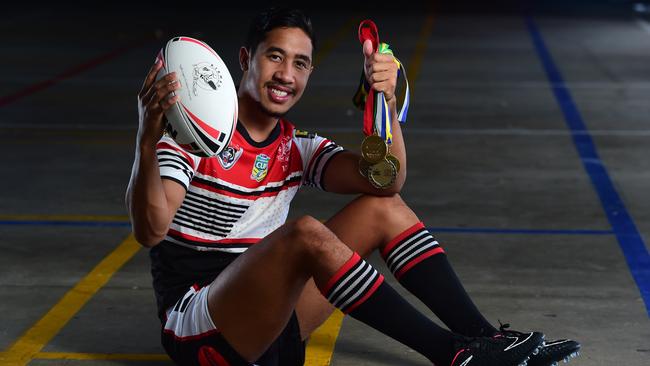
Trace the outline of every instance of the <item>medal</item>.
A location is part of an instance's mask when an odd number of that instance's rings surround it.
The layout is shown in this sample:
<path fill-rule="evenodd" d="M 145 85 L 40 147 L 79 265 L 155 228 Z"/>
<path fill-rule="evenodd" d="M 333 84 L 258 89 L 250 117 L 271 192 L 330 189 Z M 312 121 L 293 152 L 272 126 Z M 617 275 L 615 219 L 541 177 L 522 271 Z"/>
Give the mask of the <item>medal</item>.
<path fill-rule="evenodd" d="M 358 167 L 359 173 L 369 181 L 374 187 L 384 189 L 388 188 L 394 184 L 401 167 L 400 160 L 389 152 L 389 147 L 392 143 L 392 115 L 388 104 L 383 93 L 373 90 L 365 79 L 365 74 L 362 70 L 359 86 L 353 100 L 355 106 L 364 111 L 363 126 L 363 131 L 366 136 L 361 145 L 361 157 Z M 394 57 L 393 52 L 388 44 L 380 43 L 377 27 L 371 20 L 363 20 L 360 25 L 358 31 L 358 38 L 362 45 L 367 39 L 371 41 L 374 52 L 392 55 L 399 69 L 398 76 L 402 75 L 406 83 L 405 99 L 397 118 L 400 123 L 405 123 L 410 97 L 408 81 L 406 78 L 406 71 L 402 63 Z"/>
<path fill-rule="evenodd" d="M 388 188 L 394 184 L 397 176 L 397 173 L 395 167 L 392 162 L 385 159 L 378 163 L 371 166 L 368 171 L 368 180 L 373 186 L 377 188 L 384 189 Z"/>
<path fill-rule="evenodd" d="M 387 146 L 384 140 L 380 137 L 376 135 L 370 135 L 365 138 L 362 143 L 361 148 L 361 154 L 364 160 L 371 164 L 375 164 L 386 158 L 387 152 Z"/>
<path fill-rule="evenodd" d="M 386 157 L 386 160 L 390 161 L 394 166 L 397 173 L 399 173 L 400 169 L 400 162 L 398 158 L 393 155 L 389 152 Z"/>
<path fill-rule="evenodd" d="M 388 150 L 387 146 L 384 140 L 380 137 L 376 135 L 370 135 L 365 138 L 362 143 L 361 148 L 361 154 L 363 159 L 370 164 L 375 164 L 379 162 L 385 158 L 387 154 Z"/>

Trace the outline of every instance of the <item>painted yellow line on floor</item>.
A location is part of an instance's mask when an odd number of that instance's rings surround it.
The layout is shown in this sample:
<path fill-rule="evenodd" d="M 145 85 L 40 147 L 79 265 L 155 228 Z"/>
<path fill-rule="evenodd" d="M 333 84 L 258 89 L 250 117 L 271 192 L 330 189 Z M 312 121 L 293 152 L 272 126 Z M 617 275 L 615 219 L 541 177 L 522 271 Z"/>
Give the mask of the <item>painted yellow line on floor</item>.
<path fill-rule="evenodd" d="M 326 322 L 313 332 L 307 345 L 306 352 L 305 366 L 329 366 L 333 353 L 334 346 L 339 333 L 344 315 L 339 311 L 335 311 Z M 124 354 L 114 353 L 110 354 L 90 353 L 41 352 L 39 352 L 33 355 L 32 359 L 55 359 L 78 360 L 112 360 L 135 361 L 166 361 L 170 358 L 165 354 Z"/>
<path fill-rule="evenodd" d="M 50 215 L 28 214 L 0 214 L 0 220 L 9 220 L 32 221 L 56 221 L 93 222 L 97 221 L 110 222 L 121 222 L 128 221 L 129 217 L 126 215 Z"/>
<path fill-rule="evenodd" d="M 328 320 L 312 333 L 306 349 L 306 353 L 305 366 L 327 366 L 330 364 L 335 343 L 339 333 L 344 315 L 338 310 L 332 314 Z M 170 361 L 170 358 L 165 354 L 106 353 L 83 353 L 61 352 L 36 352 L 31 359 L 66 360 L 108 360 L 131 361 Z"/>
<path fill-rule="evenodd" d="M 415 89 L 414 87 L 419 76 L 427 47 L 428 41 L 432 32 L 434 22 L 434 18 L 433 14 L 428 14 L 425 19 L 424 23 L 419 34 L 414 53 L 410 59 L 407 70 L 411 91 Z"/>
<path fill-rule="evenodd" d="M 39 353 L 44 346 L 54 337 L 100 288 L 104 286 L 113 275 L 117 271 L 136 254 L 140 246 L 130 234 L 117 248 L 106 257 L 87 275 L 65 294 L 61 300 L 55 305 L 33 326 L 28 330 L 0 356 L 0 364 L 7 366 L 24 366 Z"/>
<path fill-rule="evenodd" d="M 106 354 L 98 353 L 76 353 L 54 352 L 40 352 L 34 355 L 33 359 L 47 359 L 52 360 L 56 359 L 73 360 L 109 360 L 132 361 L 172 361 L 166 354 L 148 354 L 110 353 Z"/>
<path fill-rule="evenodd" d="M 330 365 L 331 360 L 336 341 L 341 327 L 344 314 L 337 310 L 324 323 L 311 334 L 306 350 L 305 366 L 326 366 Z"/>
<path fill-rule="evenodd" d="M 327 39 L 325 41 L 315 55 L 313 64 L 316 66 L 320 64 L 332 51 L 339 42 L 344 38 L 350 36 L 356 37 L 357 28 L 356 27 L 360 21 L 360 16 L 352 16 L 338 29 L 336 33 Z"/>

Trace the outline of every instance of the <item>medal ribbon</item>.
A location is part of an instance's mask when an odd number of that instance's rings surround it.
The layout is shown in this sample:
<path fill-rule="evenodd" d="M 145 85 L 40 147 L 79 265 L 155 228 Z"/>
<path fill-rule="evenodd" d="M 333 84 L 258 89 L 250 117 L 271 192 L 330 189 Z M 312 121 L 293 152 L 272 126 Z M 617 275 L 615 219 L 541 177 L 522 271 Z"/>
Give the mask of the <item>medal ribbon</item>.
<path fill-rule="evenodd" d="M 360 108 L 365 101 L 363 130 L 364 134 L 369 135 L 374 134 L 375 130 L 389 146 L 392 142 L 392 138 L 391 113 L 383 92 L 377 92 L 369 86 L 365 78 L 365 75 L 362 69 L 360 84 L 357 91 L 353 99 L 354 104 Z M 361 45 L 368 39 L 372 41 L 373 51 L 385 54 L 395 55 L 388 44 L 379 42 L 378 31 L 375 23 L 370 20 L 365 20 L 360 23 L 358 34 Z M 396 58 L 394 59 L 399 68 L 398 75 L 403 74 L 406 85 L 406 89 L 404 102 L 398 116 L 398 120 L 403 124 L 406 120 L 410 99 L 410 93 L 408 81 L 404 65 Z"/>

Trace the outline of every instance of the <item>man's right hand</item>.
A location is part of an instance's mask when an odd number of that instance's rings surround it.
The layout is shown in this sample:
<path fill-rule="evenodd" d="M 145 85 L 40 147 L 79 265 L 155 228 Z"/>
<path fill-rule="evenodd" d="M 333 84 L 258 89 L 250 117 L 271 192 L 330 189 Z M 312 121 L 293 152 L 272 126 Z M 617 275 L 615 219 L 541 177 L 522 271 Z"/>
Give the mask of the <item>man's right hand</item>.
<path fill-rule="evenodd" d="M 148 72 L 138 96 L 139 129 L 138 132 L 138 144 L 142 147 L 148 146 L 153 148 L 163 135 L 166 125 L 166 120 L 163 113 L 181 99 L 174 92 L 182 87 L 174 72 L 167 74 L 156 81 L 156 76 L 162 68 L 162 61 L 158 59 Z"/>
<path fill-rule="evenodd" d="M 166 123 L 163 113 L 181 99 L 173 93 L 181 87 L 175 73 L 166 74 L 156 82 L 156 77 L 162 68 L 162 62 L 159 60 L 152 66 L 147 75 L 138 96 L 139 127 L 137 137 L 137 145 L 134 163 L 126 195 L 126 202 L 132 224 L 132 228 L 136 239 L 144 246 L 149 247 L 156 245 L 164 239 L 176 211 L 183 201 L 185 194 L 185 188 L 180 183 L 167 179 L 161 179 L 156 152 L 156 145 L 163 135 Z"/>

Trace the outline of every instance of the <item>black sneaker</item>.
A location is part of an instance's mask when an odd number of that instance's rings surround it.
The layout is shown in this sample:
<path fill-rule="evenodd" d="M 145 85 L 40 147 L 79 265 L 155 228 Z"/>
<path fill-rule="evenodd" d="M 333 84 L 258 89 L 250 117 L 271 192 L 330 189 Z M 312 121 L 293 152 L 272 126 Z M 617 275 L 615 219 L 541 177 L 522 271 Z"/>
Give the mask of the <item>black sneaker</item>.
<path fill-rule="evenodd" d="M 528 366 L 557 366 L 560 361 L 568 362 L 572 358 L 579 356 L 579 352 L 581 345 L 577 342 L 572 340 L 564 339 L 554 341 L 544 342 L 536 355 L 532 355 L 528 362 Z"/>
<path fill-rule="evenodd" d="M 523 333 L 519 335 L 503 334 L 497 334 L 492 337 L 467 338 L 463 337 L 458 339 L 455 346 L 457 351 L 452 361 L 451 366 L 525 366 L 528 360 L 533 353 L 537 353 L 543 342 L 544 335 L 536 332 L 532 332 L 527 334 Z"/>

